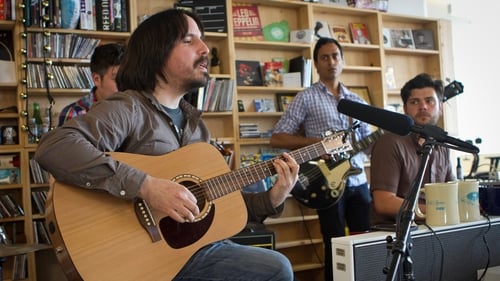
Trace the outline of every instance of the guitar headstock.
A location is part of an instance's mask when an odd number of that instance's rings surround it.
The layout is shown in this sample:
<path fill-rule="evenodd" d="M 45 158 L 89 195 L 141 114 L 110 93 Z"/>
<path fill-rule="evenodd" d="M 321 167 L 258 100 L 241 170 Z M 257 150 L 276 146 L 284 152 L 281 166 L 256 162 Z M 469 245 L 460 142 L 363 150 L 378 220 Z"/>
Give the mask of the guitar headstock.
<path fill-rule="evenodd" d="M 349 151 L 353 149 L 351 143 L 347 141 L 345 141 L 345 132 L 337 132 L 332 134 L 325 137 L 321 142 L 324 148 L 325 152 L 325 154 L 331 154 L 329 155 L 338 154 L 344 152 Z"/>
<path fill-rule="evenodd" d="M 463 89 L 464 87 L 462 83 L 458 81 L 454 80 L 454 81 L 445 86 L 444 89 L 443 98 L 443 102 L 445 102 L 450 99 L 462 93 L 463 93 Z"/>

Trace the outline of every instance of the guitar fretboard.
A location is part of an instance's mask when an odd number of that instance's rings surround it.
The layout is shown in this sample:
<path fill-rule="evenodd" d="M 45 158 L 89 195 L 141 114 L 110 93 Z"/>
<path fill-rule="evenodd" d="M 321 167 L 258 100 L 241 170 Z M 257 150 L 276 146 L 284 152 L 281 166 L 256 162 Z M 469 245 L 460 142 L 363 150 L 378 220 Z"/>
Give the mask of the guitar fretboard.
<path fill-rule="evenodd" d="M 353 144 L 353 152 L 354 154 L 365 149 L 375 142 L 384 132 L 383 129 L 379 129 L 367 137 Z"/>
<path fill-rule="evenodd" d="M 210 201 L 235 191 L 273 175 L 277 173 L 272 162 L 276 159 L 283 157 L 279 156 L 272 159 L 254 164 L 254 165 L 229 172 L 202 182 L 201 184 L 207 191 L 207 197 Z M 328 137 L 329 140 L 334 142 L 334 148 L 328 150 L 325 146 L 325 141 L 316 143 L 293 151 L 289 152 L 290 156 L 295 159 L 298 164 L 300 164 L 328 153 L 339 153 L 351 148 L 351 145 L 343 142 L 341 133 Z"/>

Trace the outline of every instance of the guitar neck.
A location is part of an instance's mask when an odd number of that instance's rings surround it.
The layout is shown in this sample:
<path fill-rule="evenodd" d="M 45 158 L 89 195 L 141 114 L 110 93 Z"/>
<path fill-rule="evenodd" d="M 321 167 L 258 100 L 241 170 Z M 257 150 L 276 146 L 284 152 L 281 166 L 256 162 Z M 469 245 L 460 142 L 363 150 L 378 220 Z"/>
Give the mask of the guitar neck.
<path fill-rule="evenodd" d="M 379 129 L 367 137 L 353 144 L 353 154 L 355 154 L 365 149 L 375 142 L 384 132 L 383 129 Z"/>
<path fill-rule="evenodd" d="M 227 194 L 241 189 L 249 185 L 276 174 L 276 170 L 273 164 L 274 159 L 283 158 L 279 156 L 272 159 L 255 164 L 250 166 L 226 173 L 203 182 L 201 184 L 208 192 L 207 197 L 211 200 L 221 197 Z M 289 152 L 290 156 L 295 159 L 298 165 L 327 153 L 322 142 L 320 142 Z"/>

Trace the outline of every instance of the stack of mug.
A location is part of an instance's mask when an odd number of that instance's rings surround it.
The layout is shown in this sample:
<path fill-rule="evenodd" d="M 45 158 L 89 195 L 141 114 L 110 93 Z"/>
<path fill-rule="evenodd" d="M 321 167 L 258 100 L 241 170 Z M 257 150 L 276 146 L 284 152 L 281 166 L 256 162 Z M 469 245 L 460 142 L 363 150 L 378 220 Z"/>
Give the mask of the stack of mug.
<path fill-rule="evenodd" d="M 425 194 L 426 202 L 426 212 L 424 215 L 417 207 L 416 211 L 419 216 L 425 217 L 426 223 L 431 226 L 438 226 L 458 224 L 464 222 L 469 222 L 481 220 L 479 200 L 479 182 L 476 180 L 459 181 L 442 183 L 431 183 L 425 184 L 422 190 Z"/>

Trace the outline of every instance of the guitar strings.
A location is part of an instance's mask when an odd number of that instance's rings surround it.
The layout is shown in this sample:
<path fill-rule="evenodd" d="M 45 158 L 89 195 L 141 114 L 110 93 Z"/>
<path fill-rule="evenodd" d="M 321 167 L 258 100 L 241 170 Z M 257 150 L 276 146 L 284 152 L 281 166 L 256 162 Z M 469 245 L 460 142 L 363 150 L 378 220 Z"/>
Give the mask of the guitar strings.
<path fill-rule="evenodd" d="M 190 181 L 192 182 L 183 185 L 191 191 L 196 198 L 205 197 L 210 197 L 207 199 L 216 199 L 220 195 L 228 194 L 228 191 L 233 192 L 241 188 L 257 182 L 261 179 L 274 175 L 276 171 L 272 162 L 276 159 L 283 159 L 282 155 L 266 161 L 265 161 L 240 169 L 226 173 L 199 183 Z M 309 156 L 314 155 L 314 156 L 308 159 L 319 156 L 326 151 L 321 142 L 319 142 L 305 147 L 299 150 L 289 152 L 292 158 L 304 160 L 305 155 Z M 343 135 L 339 133 L 328 137 L 332 141 L 338 140 Z M 314 171 L 306 174 L 309 176 L 315 176 L 319 175 L 318 171 Z M 341 150 L 341 146 L 337 145 L 336 149 Z M 223 188 L 223 191 L 217 190 L 217 188 Z M 254 173 L 257 177 L 253 177 Z M 238 175 L 238 178 L 233 175 Z"/>

